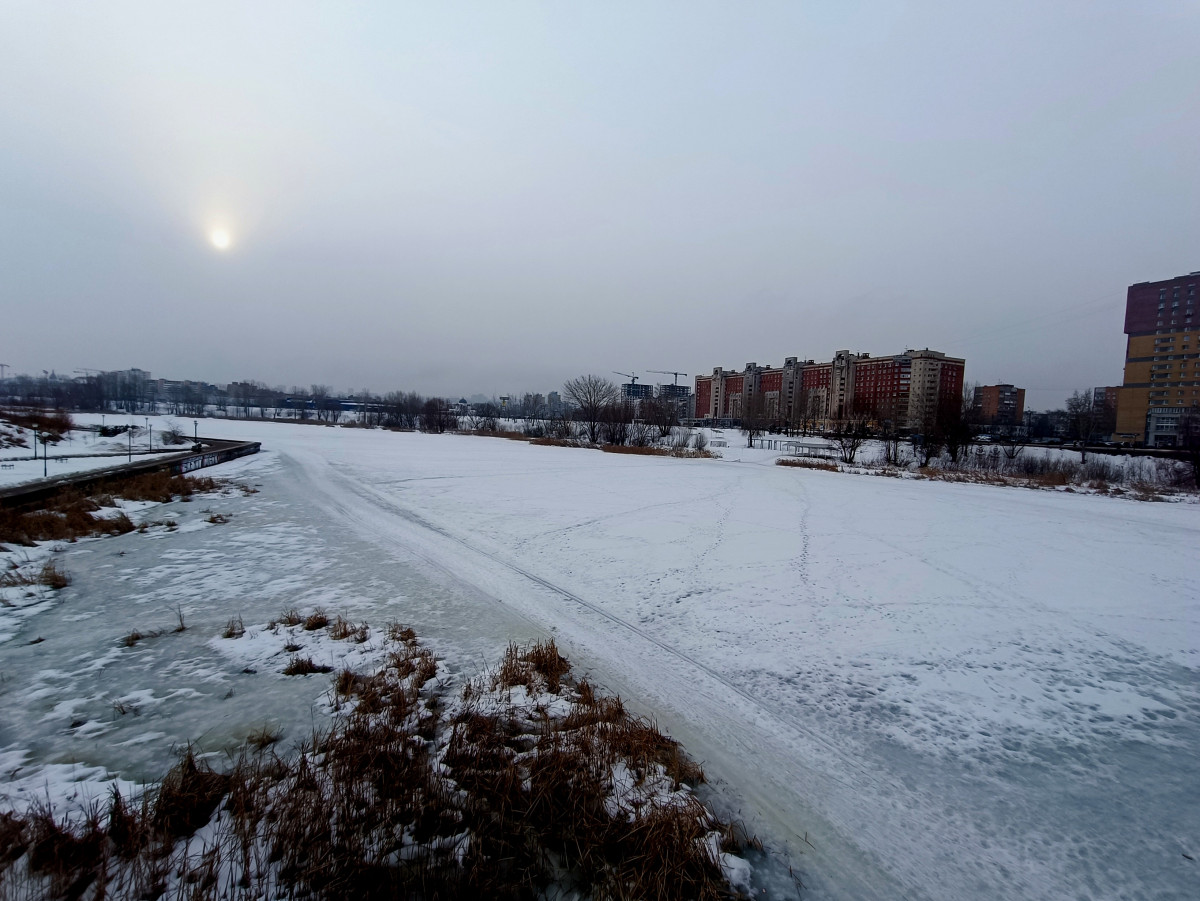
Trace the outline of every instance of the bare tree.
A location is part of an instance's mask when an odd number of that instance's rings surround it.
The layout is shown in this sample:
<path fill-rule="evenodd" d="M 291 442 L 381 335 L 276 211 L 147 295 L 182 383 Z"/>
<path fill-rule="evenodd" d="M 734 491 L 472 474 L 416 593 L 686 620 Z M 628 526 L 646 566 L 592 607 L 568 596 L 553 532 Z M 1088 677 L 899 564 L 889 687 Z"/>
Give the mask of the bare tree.
<path fill-rule="evenodd" d="M 796 408 L 802 434 L 806 436 L 816 428 L 816 424 L 823 417 L 823 396 L 820 390 L 809 388 L 800 390 L 800 394 L 796 402 Z"/>
<path fill-rule="evenodd" d="M 561 440 L 568 440 L 576 437 L 576 424 L 565 410 L 559 408 L 548 415 L 545 423 L 547 436 Z"/>
<path fill-rule="evenodd" d="M 600 427 L 604 408 L 616 399 L 618 392 L 617 385 L 602 377 L 594 375 L 584 375 L 564 382 L 563 394 L 577 409 L 577 418 L 585 427 L 588 440 L 592 443 L 598 443 L 600 436 Z"/>
<path fill-rule="evenodd" d="M 537 438 L 545 436 L 545 420 L 547 409 L 544 397 L 540 394 L 534 394 L 526 393 L 523 398 L 518 408 L 517 415 L 522 421 L 521 430 L 524 435 L 531 438 Z"/>
<path fill-rule="evenodd" d="M 659 441 L 667 438 L 671 433 L 673 428 L 679 424 L 678 408 L 670 399 L 661 397 L 642 399 L 640 410 L 640 418 L 655 430 L 655 436 Z"/>
<path fill-rule="evenodd" d="M 625 445 L 628 441 L 631 426 L 635 418 L 636 410 L 634 404 L 627 398 L 619 398 L 605 405 L 601 412 L 600 434 L 605 444 L 617 446 Z"/>
<path fill-rule="evenodd" d="M 874 412 L 874 418 L 878 426 L 878 436 L 884 444 L 885 462 L 890 465 L 899 466 L 901 461 L 900 446 L 901 434 L 897 403 L 893 400 L 884 400 Z"/>
<path fill-rule="evenodd" d="M 946 450 L 952 462 L 956 463 L 969 452 L 974 439 L 974 431 L 971 419 L 971 399 L 965 392 L 957 404 L 954 398 L 948 398 L 945 403 L 939 406 L 936 425 Z"/>
<path fill-rule="evenodd" d="M 468 428 L 474 431 L 487 432 L 494 432 L 498 431 L 499 410 L 496 404 L 491 402 L 486 402 L 472 405 L 468 418 Z"/>
<path fill-rule="evenodd" d="M 669 437 L 669 445 L 673 452 L 680 454 L 686 451 L 692 439 L 692 433 L 690 429 L 679 427 L 674 427 Z"/>
<path fill-rule="evenodd" d="M 747 438 L 747 448 L 753 447 L 753 440 L 769 428 L 772 423 L 767 407 L 764 395 L 760 394 L 755 395 L 743 408 L 741 418 L 741 427 Z"/>
<path fill-rule="evenodd" d="M 914 450 L 922 467 L 928 467 L 932 461 L 940 455 L 944 444 L 944 439 L 939 418 L 934 410 L 927 410 L 922 420 L 920 434 L 913 436 Z"/>
<path fill-rule="evenodd" d="M 420 425 L 421 431 L 440 434 L 448 430 L 457 428 L 457 419 L 452 412 L 447 401 L 440 398 L 429 398 L 423 405 L 420 416 Z"/>
<path fill-rule="evenodd" d="M 1074 391 L 1066 403 L 1069 427 L 1072 435 L 1078 442 L 1078 448 L 1081 454 L 1081 462 L 1086 461 L 1087 443 L 1092 437 L 1097 418 L 1097 411 L 1092 391 Z"/>
<path fill-rule="evenodd" d="M 1000 444 L 1002 452 L 1005 458 L 1010 461 L 1015 460 L 1025 448 L 1014 428 L 1000 438 Z"/>
<path fill-rule="evenodd" d="M 643 418 L 634 418 L 630 424 L 628 430 L 628 442 L 631 447 L 645 447 L 651 444 L 657 434 L 657 429 Z"/>
<path fill-rule="evenodd" d="M 857 453 L 869 435 L 865 417 L 856 415 L 840 422 L 833 434 L 833 440 L 838 449 L 842 462 L 853 465 Z"/>

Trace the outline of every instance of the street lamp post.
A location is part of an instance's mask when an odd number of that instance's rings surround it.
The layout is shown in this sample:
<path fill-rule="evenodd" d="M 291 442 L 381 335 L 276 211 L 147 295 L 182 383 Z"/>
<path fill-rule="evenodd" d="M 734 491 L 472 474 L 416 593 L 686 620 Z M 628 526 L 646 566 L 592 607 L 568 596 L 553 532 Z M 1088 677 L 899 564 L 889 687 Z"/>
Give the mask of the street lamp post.
<path fill-rule="evenodd" d="M 198 421 L 194 419 L 194 441 L 198 443 Z"/>
<path fill-rule="evenodd" d="M 48 477 L 48 465 L 46 452 L 47 442 L 47 434 L 43 431 L 39 431 L 34 429 L 34 442 L 33 446 L 35 463 L 37 458 L 37 445 L 40 440 L 43 447 L 43 476 Z"/>
<path fill-rule="evenodd" d="M 149 448 L 152 452 L 153 448 L 152 430 L 148 422 L 148 417 L 144 417 L 148 433 Z"/>

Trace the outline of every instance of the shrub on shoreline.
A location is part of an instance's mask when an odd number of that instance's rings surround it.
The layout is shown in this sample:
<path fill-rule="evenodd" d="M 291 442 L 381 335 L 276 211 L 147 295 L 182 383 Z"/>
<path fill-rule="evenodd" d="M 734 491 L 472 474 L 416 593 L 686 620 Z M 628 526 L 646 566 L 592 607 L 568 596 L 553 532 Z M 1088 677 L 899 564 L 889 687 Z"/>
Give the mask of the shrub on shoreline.
<path fill-rule="evenodd" d="M 448 697 L 438 661 L 404 628 L 394 624 L 383 633 L 391 647 L 385 665 L 372 675 L 339 672 L 335 692 L 339 712 L 328 732 L 317 732 L 289 756 L 275 752 L 283 731 L 268 724 L 253 729 L 227 772 L 219 772 L 189 745 L 159 785 L 134 804 L 116 791 L 81 818 L 55 818 L 47 804 L 0 814 L 0 890 L 21 897 L 223 897 L 234 885 L 239 897 L 494 897 L 534 899 L 565 887 L 586 897 L 743 898 L 746 885 L 730 885 L 725 855 L 760 846 L 737 825 L 718 820 L 686 787 L 703 780 L 703 771 L 650 722 L 628 713 L 618 699 L 600 697 L 587 683 L 570 681 L 570 666 L 552 641 L 510 647 L 499 667 L 467 683 L 458 698 Z"/>

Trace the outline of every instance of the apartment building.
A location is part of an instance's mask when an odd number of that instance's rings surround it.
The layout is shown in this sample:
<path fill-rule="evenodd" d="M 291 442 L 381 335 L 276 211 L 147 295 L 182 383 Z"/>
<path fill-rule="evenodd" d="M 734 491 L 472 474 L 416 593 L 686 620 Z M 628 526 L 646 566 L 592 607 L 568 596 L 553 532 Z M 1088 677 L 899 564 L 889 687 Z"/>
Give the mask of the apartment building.
<path fill-rule="evenodd" d="M 1093 388 L 1093 403 L 1094 407 L 1110 412 L 1114 415 L 1117 408 L 1120 386 L 1101 386 Z"/>
<path fill-rule="evenodd" d="M 780 425 L 797 425 L 803 422 L 831 422 L 861 415 L 897 423 L 901 428 L 918 429 L 949 398 L 957 405 L 962 392 L 965 361 L 937 351 L 909 349 L 902 354 L 879 357 L 840 349 L 828 363 L 789 357 L 778 367 L 750 362 L 741 371 L 716 368 L 708 375 L 695 377 L 696 419 L 739 420 L 749 409 Z"/>
<path fill-rule="evenodd" d="M 1113 440 L 1150 446 L 1169 446 L 1175 443 L 1174 421 L 1185 411 L 1200 406 L 1200 321 L 1196 317 L 1196 287 L 1200 280 L 1200 271 L 1160 281 L 1139 283 L 1128 287 L 1124 332 L 1128 336 L 1123 383 L 1118 393 L 1116 423 Z"/>
<path fill-rule="evenodd" d="M 974 389 L 972 409 L 980 424 L 990 427 L 1009 429 L 1022 425 L 1024 413 L 1025 389 L 1016 387 L 1010 384 L 998 384 L 998 385 L 978 386 Z"/>

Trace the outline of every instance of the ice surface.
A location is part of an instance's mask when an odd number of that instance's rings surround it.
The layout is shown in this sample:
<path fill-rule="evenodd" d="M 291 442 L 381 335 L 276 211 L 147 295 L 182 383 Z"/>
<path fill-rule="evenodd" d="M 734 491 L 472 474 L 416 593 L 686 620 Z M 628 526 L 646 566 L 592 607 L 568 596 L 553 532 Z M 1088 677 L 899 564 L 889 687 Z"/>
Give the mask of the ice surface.
<path fill-rule="evenodd" d="M 265 453 L 211 470 L 261 485 L 261 491 L 138 511 L 134 520 L 176 518 L 180 528 L 77 543 L 58 555 L 76 581 L 60 593 L 0 612 L 0 745 L 24 764 L 93 767 L 135 781 L 160 775 L 186 740 L 218 755 L 267 721 L 299 741 L 322 714 L 327 677 L 283 677 L 277 660 L 254 655 L 254 636 L 284 609 L 316 607 L 382 628 L 391 618 L 409 623 L 436 652 L 471 672 L 498 659 L 508 641 L 553 634 L 576 668 L 654 718 L 705 763 L 718 799 L 777 850 L 786 846 L 812 897 L 1006 898 L 1194 898 L 1200 849 L 1200 563 L 1200 506 L 775 468 L 772 453 L 731 446 L 715 461 L 630 457 L 484 438 L 208 421 L 207 435 L 264 441 Z M 241 640 L 218 637 L 236 615 L 249 627 Z M 126 648 L 120 640 L 133 629 L 163 633 Z M 226 526 L 203 523 L 206 508 L 231 515 Z M 174 634 L 178 606 L 189 628 Z"/>

